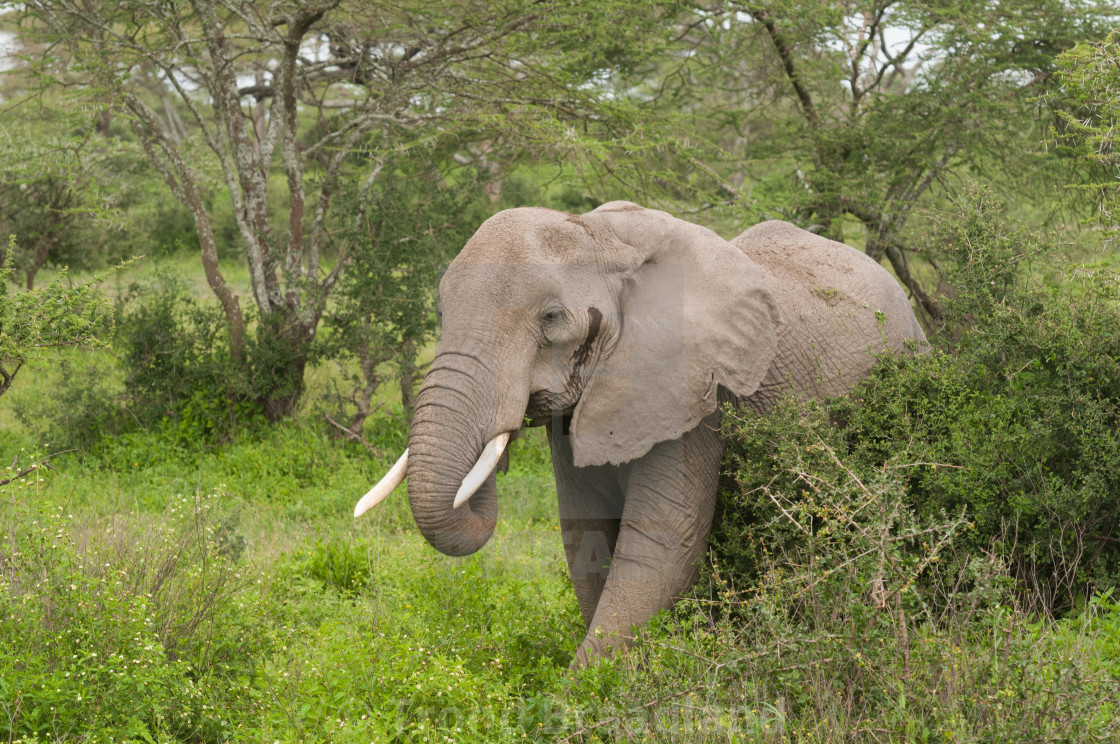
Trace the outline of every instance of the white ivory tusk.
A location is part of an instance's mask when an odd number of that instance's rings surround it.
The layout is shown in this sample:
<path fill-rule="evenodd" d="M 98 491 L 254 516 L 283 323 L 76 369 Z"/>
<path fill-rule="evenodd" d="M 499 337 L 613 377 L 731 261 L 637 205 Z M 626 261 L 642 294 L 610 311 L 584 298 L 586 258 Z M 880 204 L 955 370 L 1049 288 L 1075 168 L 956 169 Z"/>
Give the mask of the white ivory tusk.
<path fill-rule="evenodd" d="M 510 432 L 505 432 L 498 435 L 488 442 L 478 460 L 472 469 L 464 479 L 453 502 L 453 508 L 458 508 L 472 496 L 485 481 L 494 470 L 510 438 Z"/>
<path fill-rule="evenodd" d="M 401 456 L 384 477 L 357 502 L 354 512 L 354 518 L 358 517 L 388 497 L 393 491 L 406 477 L 408 454 L 407 447 Z"/>

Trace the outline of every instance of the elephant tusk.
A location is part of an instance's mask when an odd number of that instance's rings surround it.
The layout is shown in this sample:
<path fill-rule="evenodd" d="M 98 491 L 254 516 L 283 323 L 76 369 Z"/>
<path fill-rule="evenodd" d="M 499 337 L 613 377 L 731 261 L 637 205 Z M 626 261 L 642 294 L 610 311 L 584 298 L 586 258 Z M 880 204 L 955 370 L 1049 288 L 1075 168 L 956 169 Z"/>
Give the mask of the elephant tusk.
<path fill-rule="evenodd" d="M 478 489 L 495 469 L 510 438 L 510 432 L 505 432 L 498 435 L 488 442 L 478 460 L 472 469 L 464 479 L 457 493 L 453 503 L 453 508 L 458 508 L 468 500 Z"/>
<path fill-rule="evenodd" d="M 384 477 L 357 502 L 354 512 L 354 518 L 358 517 L 388 497 L 393 491 L 406 477 L 408 457 L 408 449 L 406 448 L 401 456 Z"/>

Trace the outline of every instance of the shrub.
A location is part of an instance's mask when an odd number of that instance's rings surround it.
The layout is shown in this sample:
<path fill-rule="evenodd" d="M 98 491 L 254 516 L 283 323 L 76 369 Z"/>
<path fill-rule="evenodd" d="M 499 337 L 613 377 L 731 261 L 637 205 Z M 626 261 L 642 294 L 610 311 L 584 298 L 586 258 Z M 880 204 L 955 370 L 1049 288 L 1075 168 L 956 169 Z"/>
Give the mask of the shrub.
<path fill-rule="evenodd" d="M 727 466 L 736 485 L 723 493 L 713 541 L 718 556 L 741 587 L 755 579 L 765 551 L 782 550 L 801 539 L 768 496 L 767 488 L 793 495 L 802 488 L 797 474 L 803 468 L 827 478 L 828 462 L 805 463 L 806 453 L 819 443 L 844 455 L 854 475 L 865 480 L 902 457 L 912 463 L 903 476 L 910 509 L 927 521 L 964 513 L 972 527 L 953 540 L 957 553 L 975 557 L 988 551 L 1007 562 L 1029 607 L 1046 611 L 1068 609 L 1090 595 L 1116 585 L 1120 566 L 1120 541 L 1115 534 L 1120 517 L 1120 357 L 1120 321 L 1115 280 L 1101 273 L 1073 274 L 1064 288 L 1052 291 L 1034 285 L 1028 271 L 1039 252 L 1038 243 L 1008 230 L 998 219 L 998 208 L 985 193 L 974 193 L 955 218 L 943 218 L 933 238 L 955 261 L 946 271 L 955 291 L 946 308 L 954 332 L 939 338 L 941 349 L 922 356 L 882 360 L 848 398 L 815 405 L 788 401 L 761 419 L 744 412 L 729 412 Z"/>
<path fill-rule="evenodd" d="M 173 436 L 186 442 L 210 442 L 227 437 L 238 428 L 251 423 L 260 416 L 260 408 L 254 401 L 253 386 L 245 371 L 229 357 L 228 336 L 220 309 L 195 297 L 187 281 L 163 271 L 148 285 L 133 285 L 123 307 L 118 337 L 130 413 L 145 427 L 163 425 Z"/>
<path fill-rule="evenodd" d="M 0 547 L 0 695 L 4 710 L 0 725 L 11 739 L 40 737 L 61 740 L 219 740 L 225 714 L 251 704 L 251 683 L 266 641 L 260 631 L 259 602 L 246 602 L 250 575 L 237 561 L 239 545 L 233 522 L 223 521 L 216 510 L 223 494 L 176 499 L 156 521 L 132 514 L 102 524 L 82 521 L 37 496 L 38 482 L 30 481 L 0 489 L 5 505 L 4 540 Z"/>
<path fill-rule="evenodd" d="M 113 333 L 111 305 L 99 290 L 105 276 L 98 276 L 82 284 L 74 286 L 64 271 L 44 288 L 11 293 L 7 280 L 12 272 L 17 247 L 15 235 L 8 235 L 6 246 L 0 247 L 0 397 L 10 388 L 19 372 L 29 359 L 42 357 L 47 351 L 71 348 L 87 349 L 104 346 Z"/>
<path fill-rule="evenodd" d="M 32 441 L 50 442 L 54 451 L 77 450 L 90 450 L 100 445 L 106 436 L 114 436 L 135 429 L 136 423 L 122 404 L 122 389 L 120 370 L 101 356 L 61 358 L 51 373 L 55 384 L 44 385 L 13 402 L 13 412 L 27 430 Z"/>
<path fill-rule="evenodd" d="M 756 531 L 754 575 L 749 585 L 734 584 L 735 570 L 716 560 L 700 590 L 652 623 L 630 654 L 580 676 L 569 695 L 556 700 L 570 728 L 605 741 L 758 742 L 954 741 L 969 742 L 1067 742 L 1115 739 L 1120 733 L 1120 684 L 1107 651 L 1120 628 L 1120 608 L 1107 596 L 1095 598 L 1077 617 L 1061 621 L 1033 619 L 1017 605 L 1004 562 L 994 554 L 969 554 L 958 546 L 971 530 L 959 513 L 927 517 L 911 507 L 907 483 L 915 464 L 904 450 L 880 468 L 867 468 L 860 453 L 844 454 L 819 439 L 798 443 L 791 438 L 779 443 L 789 471 L 755 489 L 758 500 L 772 505 L 771 529 L 780 538 L 768 541 L 765 530 Z M 732 419 L 736 432 L 750 422 Z M 797 410 L 789 403 L 778 419 Z M 809 416 L 825 427 L 827 418 Z M 783 529 L 798 539 L 782 539 Z"/>
<path fill-rule="evenodd" d="M 410 416 L 416 386 L 423 374 L 416 357 L 438 331 L 436 287 L 443 270 L 490 210 L 469 169 L 455 165 L 446 152 L 431 149 L 422 160 L 410 160 L 397 154 L 380 158 L 370 180 L 343 186 L 336 198 L 346 218 L 331 235 L 339 251 L 349 256 L 349 263 L 323 316 L 322 356 L 337 363 L 336 387 L 325 402 L 340 426 L 357 435 L 365 419 L 376 411 L 380 386 L 394 376 L 400 381 L 401 405 Z"/>
<path fill-rule="evenodd" d="M 369 585 L 371 578 L 369 564 L 365 550 L 350 541 L 334 540 L 325 542 L 320 539 L 308 552 L 305 559 L 300 551 L 299 561 L 301 573 L 320 582 L 325 586 L 332 587 L 346 593 L 352 593 Z"/>
<path fill-rule="evenodd" d="M 199 445 L 226 442 L 240 430 L 257 428 L 264 423 L 263 402 L 268 394 L 275 394 L 281 384 L 275 375 L 277 357 L 292 353 L 273 340 L 276 334 L 262 333 L 260 323 L 251 323 L 245 363 L 236 362 L 230 357 L 226 324 L 218 306 L 197 299 L 188 281 L 162 270 L 148 283 L 132 285 L 120 304 L 116 343 L 119 373 L 96 364 L 81 368 L 48 398 L 20 406 L 19 417 L 40 439 L 66 447 L 90 449 L 103 445 L 106 436 L 116 436 L 139 430 L 159 433 L 166 447 L 193 450 Z M 124 378 L 114 385 L 117 374 Z"/>

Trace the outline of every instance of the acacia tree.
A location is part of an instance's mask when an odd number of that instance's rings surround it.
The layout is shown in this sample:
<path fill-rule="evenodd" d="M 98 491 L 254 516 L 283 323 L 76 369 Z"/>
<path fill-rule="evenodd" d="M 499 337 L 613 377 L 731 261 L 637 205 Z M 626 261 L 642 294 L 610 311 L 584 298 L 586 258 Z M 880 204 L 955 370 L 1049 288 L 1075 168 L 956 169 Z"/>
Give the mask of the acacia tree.
<path fill-rule="evenodd" d="M 75 231 L 75 192 L 67 181 L 53 173 L 33 180 L 14 182 L 0 179 L 0 233 L 21 235 L 26 248 L 13 257 L 13 269 L 9 275 L 12 280 L 19 280 L 29 290 L 33 290 L 36 276 L 52 255 L 68 248 Z"/>
<path fill-rule="evenodd" d="M 723 150 L 723 162 L 708 161 L 724 175 L 722 200 L 756 216 L 779 216 L 836 239 L 842 239 L 845 221 L 861 224 L 866 252 L 878 262 L 886 258 L 929 320 L 940 317 L 937 303 L 911 266 L 912 251 L 906 229 L 919 204 L 929 204 L 935 187 L 950 191 L 969 176 L 1001 181 L 1025 194 L 1033 181 L 1049 188 L 1055 180 L 1041 175 L 1056 160 L 1044 154 L 1045 118 L 1037 100 L 1054 86 L 1055 57 L 1078 40 L 1101 32 L 1104 8 L 1090 0 L 983 2 L 883 0 L 777 0 L 768 2 L 722 0 L 695 4 L 693 21 L 680 39 L 689 52 L 662 74 L 654 94 L 676 109 L 694 111 L 698 128 Z"/>
<path fill-rule="evenodd" d="M 5 116 L 5 126 L 0 129 L 0 235 L 14 234 L 19 237 L 7 278 L 32 290 L 39 271 L 49 263 L 74 269 L 96 269 L 107 258 L 121 256 L 120 229 L 125 221 L 123 209 L 143 191 L 146 184 L 130 172 L 138 161 L 116 142 L 95 135 L 87 116 L 66 111 L 56 100 L 31 110 L 0 104 L 0 115 Z M 109 238 L 90 250 L 88 244 L 95 229 Z"/>
<path fill-rule="evenodd" d="M 374 411 L 374 396 L 389 371 L 400 380 L 402 409 L 409 415 L 414 403 L 414 385 L 418 376 L 415 354 L 435 333 L 438 326 L 434 306 L 439 274 L 492 207 L 485 185 L 493 175 L 487 167 L 477 165 L 456 168 L 448 152 L 436 152 L 423 157 L 385 155 L 376 180 L 345 185 L 338 198 L 346 216 L 332 236 L 350 246 L 353 258 L 351 269 L 342 276 L 334 300 L 324 316 L 324 325 L 330 329 L 331 358 L 340 362 L 349 373 L 350 392 L 337 396 L 343 423 L 329 419 L 352 438 L 358 438 L 364 420 Z"/>
<path fill-rule="evenodd" d="M 194 218 L 205 276 L 227 319 L 231 359 L 246 364 L 248 328 L 242 302 L 221 271 L 210 209 L 214 180 L 229 192 L 249 270 L 259 346 L 271 349 L 261 403 L 267 416 L 274 419 L 290 413 L 300 394 L 308 351 L 331 293 L 351 261 L 345 251 L 324 261 L 335 197 L 344 179 L 365 179 L 374 166 L 354 154 L 363 144 L 405 129 L 412 139 L 459 139 L 468 154 L 470 142 L 535 148 L 537 154 L 570 148 L 572 122 L 598 123 L 613 104 L 588 82 L 604 69 L 648 51 L 650 32 L 663 27 L 668 11 L 634 0 L 618 0 L 591 11 L 567 3 L 514 0 L 449 2 L 357 0 L 291 1 L 264 4 L 242 0 L 125 0 L 121 2 L 41 0 L 7 6 L 20 18 L 20 34 L 40 46 L 33 71 L 43 88 L 68 87 L 100 106 L 103 124 L 112 113 L 127 119 L 155 168 Z M 274 208 L 269 189 L 284 190 L 287 204 Z"/>
<path fill-rule="evenodd" d="M 29 359 L 41 356 L 48 351 L 69 348 L 95 348 L 103 345 L 112 334 L 113 305 L 99 292 L 103 276 L 73 287 L 64 272 L 43 289 L 11 292 L 6 281 L 16 254 L 17 242 L 15 235 L 9 235 L 5 245 L 0 245 L 0 396 L 10 388 L 19 372 Z"/>
<path fill-rule="evenodd" d="M 1091 183 L 1080 185 L 1082 189 L 1091 191 L 1097 195 L 1097 218 L 1109 242 L 1120 236 L 1120 218 L 1117 214 L 1117 204 L 1120 199 L 1120 136 L 1117 132 L 1120 125 L 1120 35 L 1112 31 L 1103 41 L 1083 41 L 1060 56 L 1058 75 L 1062 85 L 1056 96 L 1071 105 L 1071 109 L 1059 109 L 1060 120 L 1056 132 L 1060 141 L 1098 166 L 1103 173 Z"/>

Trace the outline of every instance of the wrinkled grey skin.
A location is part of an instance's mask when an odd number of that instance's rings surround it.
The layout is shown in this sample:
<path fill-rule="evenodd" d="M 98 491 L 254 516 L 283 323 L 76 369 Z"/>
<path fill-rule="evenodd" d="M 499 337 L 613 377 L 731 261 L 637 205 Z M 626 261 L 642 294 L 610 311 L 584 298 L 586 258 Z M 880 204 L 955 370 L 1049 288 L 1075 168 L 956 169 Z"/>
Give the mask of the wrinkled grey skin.
<path fill-rule="evenodd" d="M 712 523 L 721 454 L 718 402 L 735 398 L 764 413 L 785 389 L 814 398 L 846 393 L 871 367 L 875 353 L 925 346 L 925 339 L 902 289 L 884 269 L 861 252 L 778 221 L 759 224 L 728 243 L 707 229 L 625 202 L 612 202 L 580 217 L 540 208 L 509 209 L 485 221 L 449 268 L 440 285 L 443 330 L 440 348 L 419 393 L 410 436 L 408 495 L 418 527 L 432 546 L 452 556 L 476 552 L 492 534 L 498 510 L 494 476 L 460 509 L 451 509 L 456 491 L 489 439 L 529 424 L 547 426 L 557 487 L 563 542 L 574 588 L 588 632 L 573 662 L 577 667 L 613 647 L 625 647 L 632 631 L 694 584 Z"/>

